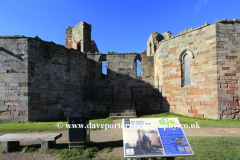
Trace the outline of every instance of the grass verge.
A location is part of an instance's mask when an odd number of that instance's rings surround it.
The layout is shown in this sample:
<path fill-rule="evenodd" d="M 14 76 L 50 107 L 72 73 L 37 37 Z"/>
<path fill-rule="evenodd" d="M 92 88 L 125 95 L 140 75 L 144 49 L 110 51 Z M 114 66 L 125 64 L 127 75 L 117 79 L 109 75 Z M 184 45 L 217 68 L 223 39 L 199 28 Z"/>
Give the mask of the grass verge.
<path fill-rule="evenodd" d="M 214 137 L 188 137 L 188 140 L 195 155 L 193 156 L 175 157 L 176 160 L 198 160 L 202 159 L 207 160 L 239 160 L 240 158 L 240 137 L 222 136 L 218 136 Z M 74 150 L 65 149 L 68 147 L 54 149 L 50 149 L 43 152 L 39 151 L 39 148 L 26 146 L 28 147 L 21 147 L 21 151 L 26 153 L 35 152 L 58 155 L 59 159 L 62 160 L 73 160 L 77 159 L 82 160 L 103 160 L 97 155 L 103 153 L 101 152 L 108 153 L 108 157 L 103 159 L 114 160 L 122 160 L 125 158 L 117 158 L 113 156 L 115 155 L 111 155 L 111 150 L 114 148 L 119 146 L 121 144 L 114 144 L 110 143 L 108 146 L 104 146 L 100 145 L 97 143 L 91 142 L 86 150 L 80 150 L 72 149 Z"/>
<path fill-rule="evenodd" d="M 240 128 L 240 119 L 228 120 L 229 119 L 223 120 L 218 120 L 202 118 L 190 117 L 168 112 L 164 113 L 154 114 L 145 114 L 137 113 L 139 119 L 140 118 L 150 118 L 171 117 L 177 117 L 179 120 L 181 124 L 188 124 L 189 126 L 192 124 L 196 124 L 196 123 L 200 124 L 200 128 L 212 127 L 219 128 Z M 6 122 L 0 122 L 0 132 L 31 132 L 36 131 L 34 132 L 49 131 L 60 131 L 67 130 L 66 126 L 65 126 L 67 123 L 65 118 L 65 120 L 61 119 L 63 120 L 56 120 L 49 122 L 10 122 L 4 123 Z M 106 115 L 90 115 L 90 121 L 92 125 L 95 127 L 90 129 L 92 130 L 96 130 L 101 129 L 101 124 L 112 124 L 112 122 L 113 118 L 109 118 L 109 117 L 100 119 L 102 118 L 100 117 L 106 117 Z M 63 128 L 57 128 L 57 126 L 56 126 L 59 121 L 63 124 Z"/>
<path fill-rule="evenodd" d="M 188 140 L 193 150 L 195 155 L 194 156 L 184 157 L 177 157 L 176 160 L 196 160 L 201 159 L 208 160 L 239 160 L 240 158 L 240 137 L 233 137 L 227 136 L 229 137 L 223 136 L 225 137 L 188 137 Z"/>
<path fill-rule="evenodd" d="M 167 112 L 165 113 L 155 114 L 151 114 L 147 115 L 142 113 L 138 113 L 138 118 L 148 118 L 171 117 L 177 117 L 179 120 L 181 124 L 188 124 L 189 127 L 192 124 L 196 124 L 196 121 L 199 125 L 200 123 L 200 128 L 212 127 L 217 128 L 240 128 L 240 119 L 236 120 L 237 119 L 224 119 L 226 120 L 219 119 L 221 120 L 210 119 L 194 117 L 190 117 L 178 114 L 176 114 L 171 112 Z"/>
<path fill-rule="evenodd" d="M 66 126 L 67 122 L 65 121 L 54 121 L 52 122 L 0 122 L 0 132 L 33 132 L 52 131 L 60 131 L 67 130 L 67 128 Z M 101 124 L 112 124 L 112 118 L 106 118 L 104 119 L 100 119 L 90 120 L 91 124 L 95 126 L 94 128 L 91 128 L 91 130 L 96 130 L 101 129 Z M 58 122 L 60 122 L 64 125 L 63 126 L 62 128 L 58 128 L 57 125 Z"/>

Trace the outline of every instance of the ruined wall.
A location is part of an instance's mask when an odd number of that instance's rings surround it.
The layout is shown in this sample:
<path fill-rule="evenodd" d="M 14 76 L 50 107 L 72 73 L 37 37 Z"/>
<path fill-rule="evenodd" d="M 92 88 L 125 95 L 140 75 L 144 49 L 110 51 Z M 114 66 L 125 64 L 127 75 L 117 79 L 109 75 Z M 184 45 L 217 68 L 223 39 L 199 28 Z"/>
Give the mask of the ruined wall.
<path fill-rule="evenodd" d="M 191 28 L 180 33 L 180 34 L 173 37 L 170 37 L 160 42 L 157 50 L 154 56 L 155 84 L 159 84 L 159 91 L 163 93 L 163 97 L 166 97 L 166 101 L 169 105 L 169 111 L 186 115 L 190 116 L 210 118 L 219 118 L 218 109 L 218 95 L 217 72 L 218 68 L 217 65 L 216 42 L 216 24 L 209 25 L 206 23 L 205 25 L 194 29 Z M 191 67 L 191 75 L 190 73 L 191 81 L 191 85 L 182 87 L 181 72 L 182 62 L 178 60 L 181 58 L 181 54 L 186 51 L 192 54 L 190 59 Z"/>
<path fill-rule="evenodd" d="M 29 115 L 29 120 L 33 120 L 52 119 L 57 118 L 68 115 L 68 113 L 72 111 L 74 107 L 78 107 L 82 111 L 82 107 L 80 99 L 82 96 L 83 100 L 87 95 L 86 95 L 88 87 L 87 82 L 88 77 L 87 60 L 86 56 L 82 53 L 73 49 L 68 49 L 63 46 L 55 44 L 51 42 L 47 42 L 37 39 L 29 38 L 29 53 L 28 57 L 29 71 L 28 80 L 29 89 L 28 87 L 29 101 Z"/>
<path fill-rule="evenodd" d="M 72 33 L 72 31 L 73 27 L 67 27 L 66 32 L 66 36 L 64 42 L 65 40 L 65 46 L 66 48 L 71 49 L 72 48 L 77 49 L 77 44 L 74 40 Z"/>
<path fill-rule="evenodd" d="M 28 121 L 28 87 L 29 89 L 28 80 L 28 42 L 27 38 L 23 38 L 23 36 L 0 36 L 0 121 Z"/>
<path fill-rule="evenodd" d="M 107 54 L 92 53 L 87 55 L 89 59 L 89 77 L 90 95 L 90 99 L 96 101 L 95 103 L 85 103 L 90 111 L 93 112 L 92 108 L 96 108 L 96 112 L 109 111 L 111 103 L 107 104 L 100 101 L 105 101 L 112 102 L 108 100 L 110 100 L 112 95 L 112 86 L 113 88 L 113 98 L 131 98 L 131 88 L 132 86 L 135 107 L 138 111 L 143 112 L 147 112 L 162 111 L 162 99 L 161 94 L 154 85 L 154 68 L 153 57 L 146 56 L 146 51 L 138 54 L 134 53 L 119 53 L 111 52 Z M 138 58 L 141 62 L 141 76 L 136 76 L 136 61 Z M 107 61 L 107 75 L 102 74 L 102 61 Z"/>
<path fill-rule="evenodd" d="M 78 50 L 79 50 L 84 53 L 91 52 L 93 52 L 98 51 L 97 47 L 94 41 L 92 43 L 91 36 L 91 24 L 88 24 L 82 21 L 79 24 L 74 27 L 68 27 L 66 30 L 65 47 L 70 49 L 71 48 Z"/>
<path fill-rule="evenodd" d="M 216 24 L 217 30 L 217 42 L 213 45 L 216 49 L 218 57 L 218 83 L 219 105 L 219 109 L 220 107 L 219 113 L 222 119 L 227 119 L 240 118 L 240 112 L 239 114 L 240 109 L 239 105 L 240 95 L 240 66 L 240 20 L 232 20 L 234 21 L 228 20 L 223 20 Z"/>
<path fill-rule="evenodd" d="M 111 99 L 112 90 L 111 89 L 113 86 L 114 98 L 120 98 L 124 97 L 131 98 L 131 86 L 133 86 L 133 89 L 136 94 L 142 94 L 142 98 L 146 93 L 146 86 L 150 95 L 153 88 L 154 81 L 153 74 L 154 73 L 153 66 L 153 57 L 147 57 L 145 52 L 139 54 L 131 53 L 120 53 L 122 54 L 112 52 L 107 54 L 88 54 L 89 62 L 89 67 L 90 89 L 93 92 L 91 98 L 107 98 Z M 136 61 L 137 57 L 141 59 L 141 70 L 142 72 L 140 77 L 136 77 Z M 107 75 L 102 75 L 102 64 L 100 63 L 104 60 L 108 61 L 107 62 Z"/>

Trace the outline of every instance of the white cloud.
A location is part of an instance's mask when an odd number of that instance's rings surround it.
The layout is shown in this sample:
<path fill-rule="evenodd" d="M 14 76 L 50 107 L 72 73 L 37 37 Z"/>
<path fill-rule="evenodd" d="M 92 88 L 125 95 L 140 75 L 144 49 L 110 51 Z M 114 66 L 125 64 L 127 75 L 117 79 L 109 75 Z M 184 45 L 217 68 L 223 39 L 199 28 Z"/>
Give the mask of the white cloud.
<path fill-rule="evenodd" d="M 209 1 L 207 0 L 200 0 L 195 6 L 194 4 L 194 8 L 196 12 L 200 12 L 199 11 L 202 5 L 202 3 L 207 3 Z"/>
<path fill-rule="evenodd" d="M 201 6 L 201 2 L 197 3 L 194 7 L 195 11 L 198 12 L 199 12 L 199 10 Z"/>

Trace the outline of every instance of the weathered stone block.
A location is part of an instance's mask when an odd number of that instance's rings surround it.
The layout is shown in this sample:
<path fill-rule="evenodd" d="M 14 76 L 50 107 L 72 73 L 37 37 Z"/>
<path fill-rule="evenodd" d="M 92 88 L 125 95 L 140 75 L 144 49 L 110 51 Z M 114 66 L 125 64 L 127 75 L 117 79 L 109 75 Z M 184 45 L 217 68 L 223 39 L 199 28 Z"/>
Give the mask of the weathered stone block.
<path fill-rule="evenodd" d="M 7 111 L 8 110 L 8 106 L 0 106 L 0 111 Z"/>

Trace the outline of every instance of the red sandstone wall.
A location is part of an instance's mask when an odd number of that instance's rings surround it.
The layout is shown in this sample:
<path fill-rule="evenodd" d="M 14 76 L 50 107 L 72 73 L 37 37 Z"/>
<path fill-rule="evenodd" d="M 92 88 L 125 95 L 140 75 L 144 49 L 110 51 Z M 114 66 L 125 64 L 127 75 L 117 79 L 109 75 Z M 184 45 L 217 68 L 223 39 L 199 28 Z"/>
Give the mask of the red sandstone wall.
<path fill-rule="evenodd" d="M 161 42 L 154 57 L 155 80 L 155 84 L 159 83 L 160 85 L 159 90 L 162 90 L 163 97 L 166 97 L 165 107 L 170 107 L 163 109 L 190 116 L 210 118 L 214 118 L 215 119 L 219 118 L 218 104 L 217 69 L 216 40 L 216 28 L 215 24 L 209 25 L 205 24 L 204 26 L 193 29 L 186 30 L 172 38 L 165 40 Z M 182 52 L 187 49 L 192 52 L 194 56 L 191 59 L 191 85 L 183 87 L 181 85 L 181 61 L 178 60 Z"/>
<path fill-rule="evenodd" d="M 240 118 L 240 109 L 239 105 L 240 95 L 240 67 L 240 24 L 231 22 L 232 23 L 217 23 L 217 42 L 216 47 L 218 58 L 218 79 L 219 101 L 219 113 L 223 119 L 227 119 Z"/>

